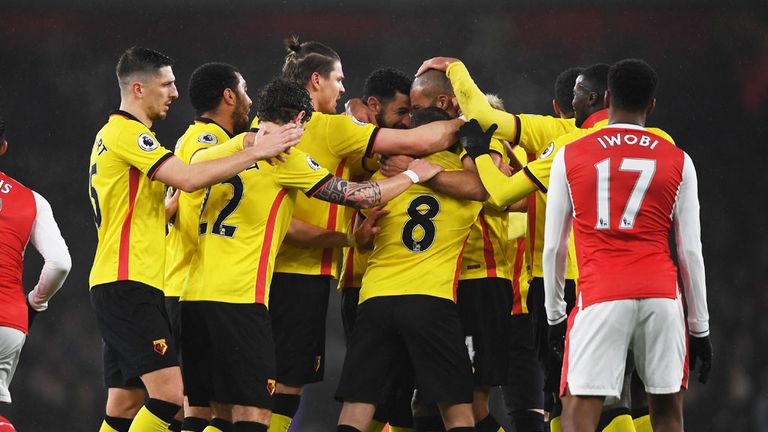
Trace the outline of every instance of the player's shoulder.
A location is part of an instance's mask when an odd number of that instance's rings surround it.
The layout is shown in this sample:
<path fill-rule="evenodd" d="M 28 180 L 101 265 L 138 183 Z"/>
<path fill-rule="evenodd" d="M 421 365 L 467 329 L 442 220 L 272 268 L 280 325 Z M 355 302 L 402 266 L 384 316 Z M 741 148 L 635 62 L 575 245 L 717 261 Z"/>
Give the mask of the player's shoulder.
<path fill-rule="evenodd" d="M 661 138 L 674 146 L 676 146 L 676 144 L 672 136 L 665 131 L 659 128 L 653 127 L 649 127 L 645 129 L 649 133 L 657 136 Z"/>
<path fill-rule="evenodd" d="M 463 165 L 459 155 L 453 152 L 446 150 L 434 153 L 424 158 L 424 159 L 436 164 L 442 167 L 447 170 L 455 170 L 462 169 Z"/>
<path fill-rule="evenodd" d="M 181 137 L 177 141 L 174 153 L 185 161 L 188 162 L 192 155 L 199 150 L 205 148 L 228 141 L 231 138 L 228 132 L 214 122 L 202 122 L 197 120 L 192 123 Z"/>

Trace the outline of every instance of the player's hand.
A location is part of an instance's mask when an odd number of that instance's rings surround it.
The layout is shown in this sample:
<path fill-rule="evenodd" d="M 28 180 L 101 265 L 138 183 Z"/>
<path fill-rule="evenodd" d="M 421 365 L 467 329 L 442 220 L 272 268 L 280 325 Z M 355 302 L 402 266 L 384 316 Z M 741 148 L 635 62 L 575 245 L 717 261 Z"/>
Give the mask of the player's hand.
<path fill-rule="evenodd" d="M 432 69 L 443 72 L 445 72 L 450 64 L 459 61 L 458 59 L 449 57 L 434 57 L 423 62 L 419 68 L 416 74 L 417 77 L 429 70 Z"/>
<path fill-rule="evenodd" d="M 564 355 L 565 338 L 567 327 L 567 320 L 566 320 L 554 325 L 549 325 L 548 330 L 548 343 L 551 354 L 560 362 L 562 362 Z"/>
<path fill-rule="evenodd" d="M 31 327 L 36 317 L 40 312 L 34 309 L 31 304 L 28 296 L 26 296 L 26 301 L 28 312 L 28 332 Z"/>
<path fill-rule="evenodd" d="M 391 177 L 399 174 L 408 169 L 409 164 L 415 159 L 405 155 L 382 155 L 379 161 L 380 166 L 379 169 L 381 173 L 387 177 Z"/>
<path fill-rule="evenodd" d="M 388 214 L 390 212 L 379 207 L 374 207 L 368 211 L 368 215 L 356 228 L 353 234 L 358 249 L 363 250 L 369 250 L 373 249 L 373 242 L 376 236 L 382 229 L 376 225 L 379 218 Z"/>
<path fill-rule="evenodd" d="M 359 98 L 353 98 L 345 103 L 345 114 L 353 117 L 359 121 L 376 125 L 378 126 L 374 111 L 370 108 Z"/>
<path fill-rule="evenodd" d="M 471 119 L 460 127 L 458 131 L 458 137 L 459 141 L 466 151 L 469 156 L 474 160 L 479 156 L 484 154 L 488 154 L 490 150 L 490 143 L 494 133 L 497 128 L 497 124 L 492 124 L 485 132 L 475 119 Z"/>
<path fill-rule="evenodd" d="M 513 168 L 508 164 L 502 161 L 499 165 L 499 169 L 505 176 L 509 177 L 513 175 L 514 173 Z"/>
<path fill-rule="evenodd" d="M 244 140 L 244 146 L 252 147 L 255 159 L 255 161 L 262 160 L 267 160 L 268 163 L 273 164 L 269 159 L 274 158 L 284 163 L 285 159 L 282 154 L 290 154 L 290 149 L 299 143 L 303 134 L 304 130 L 303 126 L 290 122 L 278 128 L 275 132 L 267 133 L 264 129 L 260 129 L 258 133 L 253 137 L 254 141 L 248 145 Z"/>
<path fill-rule="evenodd" d="M 168 187 L 166 191 L 165 200 L 165 207 L 166 223 L 171 220 L 171 219 L 178 209 L 178 203 L 180 194 L 180 190 L 172 187 Z"/>
<path fill-rule="evenodd" d="M 443 167 L 432 163 L 422 159 L 415 159 L 408 165 L 408 169 L 416 173 L 419 178 L 419 183 L 423 183 L 429 180 L 435 176 L 439 172 L 443 171 Z"/>
<path fill-rule="evenodd" d="M 706 384 L 711 369 L 712 363 L 713 350 L 710 338 L 709 336 L 701 337 L 696 337 L 689 335 L 688 344 L 689 342 L 689 355 L 690 371 L 693 372 L 696 368 L 698 362 L 700 359 L 699 382 Z"/>

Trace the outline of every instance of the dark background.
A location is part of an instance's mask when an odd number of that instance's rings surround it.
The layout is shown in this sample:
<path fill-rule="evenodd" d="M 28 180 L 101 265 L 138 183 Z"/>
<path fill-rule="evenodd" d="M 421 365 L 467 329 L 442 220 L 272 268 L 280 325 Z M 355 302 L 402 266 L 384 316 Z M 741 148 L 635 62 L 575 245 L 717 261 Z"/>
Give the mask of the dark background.
<path fill-rule="evenodd" d="M 511 112 L 549 113 L 554 78 L 565 67 L 639 57 L 654 65 L 660 77 L 657 108 L 648 123 L 665 129 L 693 157 L 699 176 L 702 227 L 715 362 L 710 384 L 693 383 L 686 393 L 686 424 L 691 431 L 768 431 L 768 282 L 768 251 L 766 247 L 766 116 L 768 112 L 768 3 L 696 1 L 567 2 L 562 0 L 499 2 L 485 0 L 411 2 L 313 1 L 308 5 L 285 1 L 184 1 L 80 2 L 1 0 L 0 5 L 0 110 L 6 119 L 10 150 L 0 161 L 0 168 L 48 198 L 74 259 L 72 273 L 46 313 L 39 317 L 22 353 L 21 362 L 11 388 L 15 404 L 2 410 L 21 431 L 96 431 L 101 420 L 105 398 L 101 375 L 101 342 L 89 302 L 87 279 L 97 239 L 87 193 L 87 164 L 93 137 L 120 100 L 113 68 L 122 50 L 137 44 L 155 48 L 177 59 L 174 68 L 181 97 L 155 129 L 164 146 L 171 148 L 193 116 L 185 93 L 190 72 L 206 61 L 225 61 L 239 66 L 249 84 L 251 95 L 280 70 L 283 57 L 282 38 L 292 33 L 329 44 L 341 54 L 348 97 L 361 95 L 363 79 L 376 67 L 394 66 L 411 74 L 425 58 L 443 54 L 462 58 L 482 90 L 499 93 Z M 310 386 L 294 431 L 333 430 L 339 407 L 331 398 L 344 354 L 336 296 L 330 298 L 327 377 L 325 384 Z M 26 286 L 32 288 L 42 262 L 33 247 L 27 255 Z"/>

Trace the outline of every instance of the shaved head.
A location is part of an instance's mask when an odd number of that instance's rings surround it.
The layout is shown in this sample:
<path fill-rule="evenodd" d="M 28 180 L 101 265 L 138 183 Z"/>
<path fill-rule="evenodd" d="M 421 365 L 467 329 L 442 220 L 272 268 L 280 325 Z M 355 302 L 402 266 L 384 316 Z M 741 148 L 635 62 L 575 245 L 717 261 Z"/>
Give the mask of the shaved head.
<path fill-rule="evenodd" d="M 412 85 L 412 89 L 419 88 L 422 94 L 429 99 L 433 99 L 442 94 L 453 97 L 454 93 L 450 81 L 444 73 L 436 70 L 430 70 L 417 77 L 416 77 Z"/>

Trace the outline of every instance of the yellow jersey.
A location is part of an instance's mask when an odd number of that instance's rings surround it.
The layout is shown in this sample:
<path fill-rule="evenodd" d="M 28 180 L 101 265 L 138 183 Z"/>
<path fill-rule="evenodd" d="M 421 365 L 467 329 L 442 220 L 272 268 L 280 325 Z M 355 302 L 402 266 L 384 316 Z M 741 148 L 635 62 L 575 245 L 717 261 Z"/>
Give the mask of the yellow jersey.
<path fill-rule="evenodd" d="M 197 249 L 198 232 L 200 209 L 206 190 L 199 190 L 194 192 L 188 193 L 181 191 L 178 201 L 178 209 L 173 219 L 168 225 L 168 234 L 166 238 L 165 295 L 171 297 L 179 297 L 188 277 L 190 263 Z M 226 141 L 231 138 L 230 132 L 209 118 L 197 117 L 177 142 L 174 152 L 180 159 L 189 164 L 193 155 L 200 150 Z"/>
<path fill-rule="evenodd" d="M 89 287 L 115 281 L 130 280 L 143 283 L 161 290 L 164 284 L 165 250 L 164 242 L 165 228 L 164 184 L 152 179 L 159 167 L 174 154 L 161 146 L 152 132 L 134 116 L 124 111 L 114 111 L 96 136 L 90 157 L 89 170 L 89 190 L 98 232 L 98 243 L 89 279 Z"/>
<path fill-rule="evenodd" d="M 547 191 L 549 179 L 549 172 L 554 155 L 559 148 L 556 143 L 563 140 L 569 140 L 568 136 L 579 136 L 594 127 L 598 128 L 607 124 L 607 108 L 594 113 L 586 119 L 581 129 L 575 128 L 569 133 L 551 137 L 549 144 L 534 156 L 529 153 L 529 163 L 522 169 L 526 175 L 537 188 L 536 192 L 528 196 L 528 208 L 527 212 L 528 220 L 527 249 L 526 258 L 531 265 L 531 272 L 533 277 L 543 277 L 542 254 L 543 250 L 546 212 Z M 574 241 L 572 232 L 568 247 L 568 259 L 565 279 L 577 279 L 578 273 Z"/>
<path fill-rule="evenodd" d="M 387 203 L 384 208 L 390 212 L 377 221 L 382 230 L 375 238 L 373 250 L 368 261 L 368 267 L 363 277 L 359 303 L 374 297 L 400 295 L 427 295 L 455 301 L 455 291 L 460 269 L 461 252 L 474 222 L 483 205 L 478 202 L 454 199 L 437 193 L 422 185 L 413 185 L 406 192 Z M 460 158 L 454 153 L 443 151 L 425 158 L 449 170 L 463 169 Z M 378 172 L 373 179 L 384 177 Z"/>
<path fill-rule="evenodd" d="M 293 149 L 284 162 L 273 166 L 263 162 L 256 164 L 224 182 L 212 186 L 207 189 L 200 216 L 198 250 L 192 265 L 187 286 L 181 293 L 181 301 L 212 301 L 228 303 L 254 303 L 268 305 L 269 291 L 276 253 L 288 229 L 299 190 L 310 196 L 323 186 L 333 176 L 327 170 L 319 165 L 306 153 L 298 149 Z M 227 142 L 198 152 L 193 158 L 194 162 L 216 159 L 233 154 L 243 149 L 244 133 Z"/>
<path fill-rule="evenodd" d="M 321 165 L 338 177 L 349 179 L 351 174 L 365 172 L 362 155 L 371 156 L 373 145 L 379 129 L 376 126 L 358 121 L 354 117 L 343 115 L 332 115 L 315 112 L 305 126 L 304 135 L 296 148 L 310 154 Z M 339 251 L 335 249 L 320 249 L 302 248 L 283 244 L 276 259 L 275 271 L 279 272 L 312 275 L 329 275 L 336 278 Z M 346 232 L 348 228 L 348 221 L 352 214 L 352 210 L 344 210 L 343 206 L 313 199 L 300 195 L 297 199 L 293 217 L 320 227 L 335 231 Z M 359 161 L 359 163 L 348 163 L 351 161 Z"/>
<path fill-rule="evenodd" d="M 517 212 L 510 212 L 508 215 L 508 234 L 507 259 L 512 277 L 513 298 L 512 315 L 528 313 L 527 302 L 528 289 L 531 277 L 530 266 L 526 259 L 526 244 L 527 218 L 525 213 Z M 526 160 L 526 152 L 519 146 L 513 149 L 514 154 L 518 160 Z"/>
<path fill-rule="evenodd" d="M 508 236 L 508 215 L 506 211 L 486 202 L 483 207 L 473 225 L 463 251 L 461 266 L 460 280 L 488 278 L 500 278 L 511 279 L 507 258 Z M 499 154 L 503 163 L 510 162 L 503 143 L 497 139 L 493 139 L 490 144 L 491 150 Z M 461 157 L 466 157 L 463 151 Z"/>

